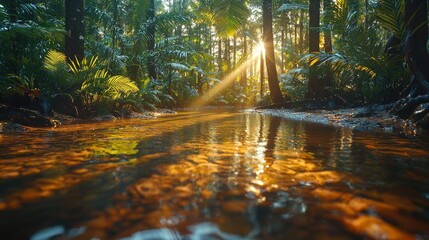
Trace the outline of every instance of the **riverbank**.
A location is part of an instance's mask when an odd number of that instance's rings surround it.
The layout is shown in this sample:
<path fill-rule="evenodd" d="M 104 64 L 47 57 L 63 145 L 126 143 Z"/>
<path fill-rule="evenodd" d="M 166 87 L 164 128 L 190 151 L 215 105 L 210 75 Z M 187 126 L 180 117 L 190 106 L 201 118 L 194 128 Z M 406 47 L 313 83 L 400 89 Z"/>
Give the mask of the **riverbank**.
<path fill-rule="evenodd" d="M 313 122 L 340 127 L 346 127 L 358 131 L 382 132 L 386 132 L 409 135 L 419 135 L 426 132 L 410 120 L 404 120 L 391 113 L 392 104 L 373 104 L 359 107 L 347 108 L 332 110 L 317 109 L 313 110 L 302 110 L 297 108 L 289 109 L 259 109 L 255 111 L 270 115 L 277 116 L 293 120 Z"/>
<path fill-rule="evenodd" d="M 357 107 L 336 109 L 335 110 L 291 108 L 287 109 L 263 109 L 251 110 L 269 115 L 282 117 L 288 119 L 300 121 L 305 121 L 340 127 L 346 127 L 357 131 L 380 132 L 387 132 L 406 135 L 419 135 L 427 133 L 410 120 L 404 120 L 391 113 L 392 104 L 374 104 Z M 148 111 L 140 113 L 132 113 L 126 116 L 118 117 L 111 115 L 98 116 L 90 119 L 81 119 L 56 113 L 51 116 L 44 116 L 37 111 L 21 108 L 14 108 L 3 105 L 0 105 L 0 133 L 5 132 L 21 132 L 30 131 L 39 127 L 57 127 L 64 125 L 77 124 L 90 121 L 110 121 L 123 118 L 146 119 L 151 119 L 162 114 L 171 114 L 176 112 L 168 109 L 159 109 L 156 111 Z"/>
<path fill-rule="evenodd" d="M 177 112 L 167 109 L 157 109 L 156 111 L 134 112 L 124 116 L 115 116 L 110 114 L 97 116 L 89 119 L 83 119 L 61 114 L 54 112 L 48 116 L 42 114 L 38 111 L 25 108 L 18 108 L 0 104 L 0 133 L 13 132 L 25 132 L 40 128 L 60 127 L 62 125 L 67 125 L 76 124 L 94 121 L 113 121 L 117 119 L 126 119 L 130 118 L 137 119 L 152 119 L 163 114 L 173 114 Z"/>

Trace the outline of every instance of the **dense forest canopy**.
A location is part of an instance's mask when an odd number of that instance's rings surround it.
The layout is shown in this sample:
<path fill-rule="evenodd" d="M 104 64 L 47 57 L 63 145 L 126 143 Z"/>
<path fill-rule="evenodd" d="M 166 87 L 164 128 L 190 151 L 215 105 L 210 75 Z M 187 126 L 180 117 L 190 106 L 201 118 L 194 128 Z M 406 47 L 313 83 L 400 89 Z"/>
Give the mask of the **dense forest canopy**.
<path fill-rule="evenodd" d="M 406 117 L 421 103 L 428 102 L 429 82 L 427 49 L 427 2 L 408 0 L 259 0 L 207 0 L 201 1 L 179 0 L 151 0 L 147 1 L 127 0 L 68 0 L 62 1 L 2 0 L 0 7 L 0 80 L 1 102 L 38 109 L 43 104 L 55 105 L 55 99 L 70 102 L 73 108 L 72 113 L 83 117 L 106 112 L 121 114 L 125 112 L 160 107 L 174 107 L 212 105 L 248 106 L 318 99 L 344 104 L 399 101 L 396 108 Z"/>

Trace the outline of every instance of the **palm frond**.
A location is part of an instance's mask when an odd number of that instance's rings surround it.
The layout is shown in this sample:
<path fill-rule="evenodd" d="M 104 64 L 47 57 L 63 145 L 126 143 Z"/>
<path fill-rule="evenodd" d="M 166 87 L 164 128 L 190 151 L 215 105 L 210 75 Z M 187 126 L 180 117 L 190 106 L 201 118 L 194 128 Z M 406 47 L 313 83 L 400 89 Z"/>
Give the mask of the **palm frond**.
<path fill-rule="evenodd" d="M 304 10 L 308 11 L 309 7 L 308 4 L 290 3 L 283 3 L 277 10 L 277 12 L 281 13 L 284 12 L 296 10 Z"/>
<path fill-rule="evenodd" d="M 17 94 L 18 95 L 23 96 L 30 93 L 35 88 L 34 84 L 34 80 L 33 77 L 21 77 L 17 75 L 9 75 L 6 77 L 0 78 L 0 88 L 1 92 L 2 92 L 9 95 Z"/>
<path fill-rule="evenodd" d="M 376 7 L 375 16 L 378 21 L 382 27 L 391 32 L 397 37 L 401 40 L 405 30 L 405 25 L 403 21 L 404 17 L 405 7 L 405 0 L 384 0 L 379 2 Z"/>
<path fill-rule="evenodd" d="M 8 19 L 8 15 L 6 10 L 4 6 L 0 4 L 0 23 L 1 23 L 7 20 Z M 0 25 L 0 28 L 2 28 L 2 25 Z"/>
<path fill-rule="evenodd" d="M 188 71 L 190 70 L 186 65 L 174 62 L 170 62 L 165 65 L 174 70 L 183 71 Z"/>
<path fill-rule="evenodd" d="M 114 97 L 118 97 L 122 94 L 127 94 L 136 92 L 139 90 L 135 83 L 133 81 L 126 77 L 118 75 L 110 77 L 107 81 L 107 92 L 111 92 L 114 93 Z"/>
<path fill-rule="evenodd" d="M 77 75 L 81 72 L 89 70 L 96 68 L 99 63 L 98 62 L 98 56 L 93 56 L 88 60 L 86 57 L 81 60 L 83 61 L 79 61 L 76 56 L 74 60 L 75 61 L 70 61 L 69 65 L 70 71 L 76 75 Z"/>
<path fill-rule="evenodd" d="M 230 36 L 234 35 L 237 30 L 238 29 L 245 24 L 250 14 L 249 8 L 244 0 L 218 0 L 213 3 L 212 7 L 213 15 L 213 20 L 220 36 Z"/>
<path fill-rule="evenodd" d="M 64 68 L 64 67 L 66 64 L 66 56 L 62 53 L 54 50 L 50 50 L 46 56 L 44 60 L 44 68 L 52 72 L 57 70 L 60 68 Z"/>
<path fill-rule="evenodd" d="M 177 15 L 177 13 L 166 13 L 156 16 L 154 23 L 155 23 L 156 28 L 161 29 L 165 29 L 174 28 L 178 25 L 184 24 L 188 23 L 189 19 L 188 17 L 180 15 Z"/>
<path fill-rule="evenodd" d="M 46 9 L 42 4 L 32 3 L 20 3 L 17 9 L 19 15 L 20 14 L 22 16 L 27 16 L 36 15 L 46 10 Z"/>

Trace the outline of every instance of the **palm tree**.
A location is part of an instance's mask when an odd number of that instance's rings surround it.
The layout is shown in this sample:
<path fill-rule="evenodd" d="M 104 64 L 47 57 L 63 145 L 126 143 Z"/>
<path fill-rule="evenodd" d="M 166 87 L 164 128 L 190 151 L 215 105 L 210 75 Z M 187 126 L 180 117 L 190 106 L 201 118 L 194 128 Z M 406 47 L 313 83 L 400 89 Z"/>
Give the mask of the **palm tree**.
<path fill-rule="evenodd" d="M 280 89 L 279 84 L 275 63 L 275 59 L 273 37 L 272 11 L 272 0 L 263 0 L 263 39 L 265 50 L 265 55 L 267 71 L 271 99 L 273 103 L 280 103 L 284 102 L 284 99 Z"/>

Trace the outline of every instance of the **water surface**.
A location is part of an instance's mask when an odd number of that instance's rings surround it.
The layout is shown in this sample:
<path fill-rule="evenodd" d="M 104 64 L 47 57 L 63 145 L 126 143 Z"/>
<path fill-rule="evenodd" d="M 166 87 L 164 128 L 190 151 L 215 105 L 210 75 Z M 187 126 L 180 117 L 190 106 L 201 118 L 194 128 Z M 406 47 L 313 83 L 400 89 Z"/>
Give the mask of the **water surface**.
<path fill-rule="evenodd" d="M 390 134 L 356 132 L 346 129 L 286 120 L 256 113 L 217 110 L 213 112 L 184 112 L 151 120 L 118 120 L 114 122 L 89 123 L 35 131 L 0 135 L 0 239 L 34 239 L 59 235 L 67 239 L 209 239 L 429 239 L 429 161 L 428 138 L 407 138 Z"/>

